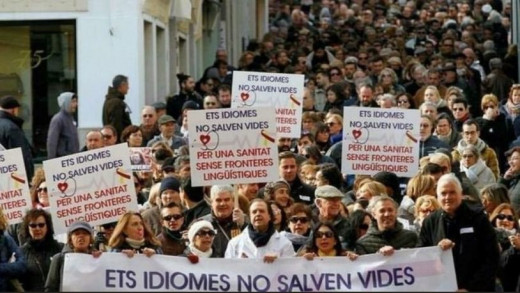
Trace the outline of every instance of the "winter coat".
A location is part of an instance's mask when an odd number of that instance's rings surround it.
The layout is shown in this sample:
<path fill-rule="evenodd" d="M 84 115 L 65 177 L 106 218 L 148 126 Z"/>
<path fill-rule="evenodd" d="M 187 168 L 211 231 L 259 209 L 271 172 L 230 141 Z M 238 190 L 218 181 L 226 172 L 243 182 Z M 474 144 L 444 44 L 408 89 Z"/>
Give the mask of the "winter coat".
<path fill-rule="evenodd" d="M 26 258 L 27 266 L 27 271 L 19 280 L 23 285 L 25 291 L 43 292 L 45 288 L 45 284 L 51 263 L 51 258 L 58 253 L 62 251 L 64 244 L 59 242 L 51 238 L 49 240 L 41 241 L 40 242 L 29 240 L 21 247 L 21 249 Z"/>
<path fill-rule="evenodd" d="M 182 92 L 176 95 L 167 98 L 167 103 L 166 110 L 167 114 L 171 116 L 178 121 L 183 119 L 180 118 L 182 112 L 182 108 L 185 102 L 192 101 L 196 102 L 199 107 L 199 109 L 203 109 L 203 99 L 196 91 L 189 93 Z"/>
<path fill-rule="evenodd" d="M 510 179 L 506 179 L 502 177 L 498 180 L 498 183 L 500 183 L 504 185 L 508 188 L 511 201 L 511 204 L 515 210 L 516 211 L 520 210 L 520 174 Z"/>
<path fill-rule="evenodd" d="M 13 115 L 8 112 L 0 110 L 0 144 L 7 149 L 11 149 L 19 147 L 21 148 L 24 160 L 25 169 L 26 169 L 27 178 L 32 178 L 34 174 L 34 167 L 33 163 L 32 150 L 31 146 L 24 133 L 22 126 L 24 121 L 20 118 Z"/>
<path fill-rule="evenodd" d="M 132 124 L 130 117 L 130 110 L 128 106 L 124 101 L 126 97 L 116 89 L 109 87 L 103 107 L 102 121 L 104 125 L 110 124 L 116 129 L 118 137 L 120 136 L 124 128 Z"/>
<path fill-rule="evenodd" d="M 418 242 L 418 235 L 414 232 L 403 229 L 403 225 L 396 220 L 395 228 L 384 231 L 380 231 L 377 226 L 377 222 L 373 221 L 366 234 L 359 239 L 356 244 L 356 253 L 361 254 L 369 254 L 376 253 L 381 248 L 385 246 L 391 246 L 395 249 L 410 248 L 416 247 Z"/>
<path fill-rule="evenodd" d="M 63 109 L 62 109 L 53 116 L 50 122 L 47 140 L 47 145 L 48 159 L 65 156 L 79 152 L 80 148 L 76 123 L 72 114 Z"/>
<path fill-rule="evenodd" d="M 184 240 L 180 238 L 174 238 L 174 237 L 167 234 L 164 230 L 167 228 L 163 228 L 163 231 L 162 233 L 157 236 L 158 239 L 161 243 L 161 247 L 165 255 L 170 255 L 175 256 L 182 255 L 185 249 L 186 249 L 186 245 Z"/>
<path fill-rule="evenodd" d="M 174 152 L 176 152 L 180 147 L 185 145 L 187 144 L 185 139 L 179 136 L 175 135 L 173 135 L 171 145 L 169 145 Z M 147 143 L 148 148 L 149 147 L 150 147 L 157 142 L 163 141 L 166 142 L 166 141 L 160 134 L 155 136 Z"/>
<path fill-rule="evenodd" d="M 356 238 L 356 234 L 355 230 L 349 220 L 340 214 L 338 214 L 335 219 L 331 221 L 331 225 L 332 224 L 340 240 L 343 249 L 350 250 L 354 250 L 355 246 Z M 312 216 L 312 223 L 311 228 L 321 222 L 319 216 L 319 209 L 315 204 L 311 206 Z"/>
<path fill-rule="evenodd" d="M 429 155 L 433 153 L 438 149 L 443 148 L 450 150 L 451 148 L 447 144 L 436 137 L 432 135 L 431 135 L 424 141 L 420 140 L 420 148 L 419 157 L 421 158 Z"/>
<path fill-rule="evenodd" d="M 249 235 L 248 229 L 246 227 L 240 235 L 230 240 L 225 253 L 225 258 L 262 258 L 267 254 L 274 254 L 280 257 L 293 257 L 295 254 L 292 244 L 287 238 L 281 235 L 276 230 L 265 246 L 260 247 L 256 247 Z"/>
<path fill-rule="evenodd" d="M 447 238 L 456 243 L 452 250 L 457 280 L 459 289 L 463 288 L 472 291 L 495 291 L 495 282 L 499 260 L 499 251 L 495 232 L 482 207 L 471 205 L 463 201 L 456 211 L 454 218 L 450 218 L 443 210 L 438 210 L 426 217 L 422 225 L 420 235 L 420 247 L 437 246 L 441 240 Z"/>
<path fill-rule="evenodd" d="M 16 244 L 12 237 L 5 232 L 0 230 L 0 292 L 6 292 L 11 289 L 10 280 L 19 278 L 26 272 L 27 268 L 26 260 L 22 251 Z M 15 258 L 14 262 L 9 262 L 14 253 Z"/>
<path fill-rule="evenodd" d="M 497 157 L 495 151 L 488 146 L 487 146 L 485 142 L 479 138 L 475 146 L 480 153 L 480 158 L 490 170 L 491 170 L 495 177 L 495 180 L 499 178 L 500 174 Z M 458 146 L 452 151 L 452 155 L 453 161 L 461 161 L 461 153 L 463 149 L 467 144 L 464 140 L 460 140 Z"/>
<path fill-rule="evenodd" d="M 461 171 L 465 172 L 466 176 L 475 187 L 480 190 L 488 184 L 495 183 L 496 181 L 493 173 L 490 168 L 488 168 L 482 160 L 478 159 L 476 163 L 468 168 L 464 167 L 462 164 L 460 165 Z"/>
<path fill-rule="evenodd" d="M 214 251 L 219 257 L 223 257 L 230 239 L 232 240 L 231 231 L 238 226 L 233 222 L 231 216 L 228 221 L 223 221 L 219 222 L 217 218 L 216 218 L 212 212 L 200 218 L 201 220 L 205 220 L 211 223 L 213 227 L 217 232 L 213 241 L 213 247 Z M 247 226 L 246 220 L 241 228 L 240 226 L 240 232 Z"/>
<path fill-rule="evenodd" d="M 199 202 L 194 206 L 193 207 L 186 210 L 185 209 L 184 216 L 184 220 L 183 229 L 188 229 L 189 225 L 194 221 L 199 218 L 209 214 L 211 213 L 211 207 L 208 203 L 205 198 Z"/>

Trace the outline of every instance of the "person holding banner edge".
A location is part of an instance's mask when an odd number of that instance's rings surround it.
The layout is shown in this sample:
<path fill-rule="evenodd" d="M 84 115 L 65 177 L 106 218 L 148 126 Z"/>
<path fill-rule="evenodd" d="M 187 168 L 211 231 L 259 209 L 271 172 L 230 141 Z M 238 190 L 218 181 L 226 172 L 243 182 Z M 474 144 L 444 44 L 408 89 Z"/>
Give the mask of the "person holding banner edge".
<path fill-rule="evenodd" d="M 131 212 L 131 211 L 124 214 L 119 220 L 109 241 L 109 247 L 111 247 L 111 252 L 121 252 L 125 254 L 129 257 L 132 257 L 136 254 L 144 254 L 149 257 L 155 254 L 162 254 L 161 243 L 153 234 L 150 228 L 145 223 L 141 215 L 137 212 Z"/>

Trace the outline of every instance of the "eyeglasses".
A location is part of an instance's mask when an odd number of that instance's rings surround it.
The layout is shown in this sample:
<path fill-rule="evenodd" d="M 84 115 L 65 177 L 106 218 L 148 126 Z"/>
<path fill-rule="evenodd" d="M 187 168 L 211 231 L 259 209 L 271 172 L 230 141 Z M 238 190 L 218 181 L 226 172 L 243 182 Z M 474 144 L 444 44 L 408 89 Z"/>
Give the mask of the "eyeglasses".
<path fill-rule="evenodd" d="M 39 188 L 38 187 L 37 192 L 48 192 L 48 191 L 47 187 L 42 187 L 44 188 Z"/>
<path fill-rule="evenodd" d="M 307 223 L 308 222 L 308 218 L 306 217 L 291 217 L 289 220 L 291 223 L 296 224 L 298 221 L 302 223 L 303 224 Z"/>
<path fill-rule="evenodd" d="M 143 114 L 142 117 L 145 118 L 150 118 L 154 116 L 151 114 Z"/>
<path fill-rule="evenodd" d="M 179 219 L 183 218 L 183 215 L 179 214 L 175 215 L 171 215 L 165 216 L 164 215 L 163 220 L 167 221 L 171 221 L 173 219 L 175 221 L 179 220 Z"/>
<path fill-rule="evenodd" d="M 506 220 L 510 221 L 514 221 L 514 217 L 512 215 L 508 215 L 500 214 L 498 216 L 497 214 L 497 219 L 502 220 L 508 219 Z"/>
<path fill-rule="evenodd" d="M 364 230 L 368 230 L 369 226 L 368 224 L 360 224 L 359 229 Z"/>
<path fill-rule="evenodd" d="M 201 237 L 208 236 L 213 237 L 217 234 L 214 231 L 210 230 L 201 230 L 196 233 L 197 236 Z"/>
<path fill-rule="evenodd" d="M 453 108 L 452 111 L 456 111 L 454 112 L 459 111 L 463 111 L 466 109 L 462 108 Z"/>
<path fill-rule="evenodd" d="M 337 72 L 332 72 L 331 71 L 330 76 L 338 76 L 341 75 Z"/>
<path fill-rule="evenodd" d="M 335 235 L 334 234 L 332 231 L 320 232 L 322 231 L 317 231 L 315 234 L 316 238 L 323 238 L 321 237 L 331 238 Z"/>
<path fill-rule="evenodd" d="M 46 223 L 31 223 L 30 222 L 29 227 L 34 229 L 38 227 L 39 228 L 44 228 L 46 225 Z"/>

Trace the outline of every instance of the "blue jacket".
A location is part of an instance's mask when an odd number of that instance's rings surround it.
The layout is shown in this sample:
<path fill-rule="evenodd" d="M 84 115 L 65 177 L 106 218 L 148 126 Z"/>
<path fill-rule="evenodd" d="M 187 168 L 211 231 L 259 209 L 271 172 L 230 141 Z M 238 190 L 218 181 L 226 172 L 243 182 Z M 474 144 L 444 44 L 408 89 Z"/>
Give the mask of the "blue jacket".
<path fill-rule="evenodd" d="M 9 279 L 15 279 L 21 277 L 26 271 L 26 261 L 24 256 L 20 248 L 16 244 L 12 237 L 5 232 L 1 231 L 0 240 L 0 292 L 4 292 L 9 291 L 11 287 L 9 283 Z M 9 261 L 14 252 L 15 258 L 14 262 L 10 263 Z"/>

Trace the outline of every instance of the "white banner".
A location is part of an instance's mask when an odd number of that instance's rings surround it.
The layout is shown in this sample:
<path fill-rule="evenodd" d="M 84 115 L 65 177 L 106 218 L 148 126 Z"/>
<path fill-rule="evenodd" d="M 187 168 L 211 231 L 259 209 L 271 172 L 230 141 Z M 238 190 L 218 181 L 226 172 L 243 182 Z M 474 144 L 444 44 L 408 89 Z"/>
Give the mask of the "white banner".
<path fill-rule="evenodd" d="M 26 211 L 32 208 L 32 202 L 28 182 L 31 178 L 27 178 L 21 147 L 7 150 L 0 151 L 0 206 L 8 220 L 9 224 L 21 223 Z"/>
<path fill-rule="evenodd" d="M 400 177 L 411 177 L 417 174 L 419 163 L 419 134 L 420 114 L 419 110 L 400 109 L 394 108 L 389 109 L 358 107 L 344 107 L 344 116 L 342 154 L 342 172 L 349 174 L 364 175 L 373 175 L 381 171 L 387 171 L 395 173 Z"/>
<path fill-rule="evenodd" d="M 298 74 L 264 73 L 260 72 L 234 71 L 232 85 L 232 108 L 255 107 L 276 107 L 276 128 L 278 137 L 299 138 L 301 133 L 301 123 L 304 83 L 304 75 Z"/>
<path fill-rule="evenodd" d="M 278 151 L 275 138 L 276 134 L 274 108 L 257 108 L 223 109 L 188 111 L 188 131 L 190 135 L 190 165 L 192 172 L 192 186 L 203 186 L 219 184 L 250 183 L 256 183 L 273 181 L 278 178 Z"/>
<path fill-rule="evenodd" d="M 99 225 L 110 222 L 116 221 L 126 212 L 130 210 L 138 211 L 136 195 L 130 162 L 129 149 L 126 143 L 84 152 L 49 160 L 43 162 L 49 195 L 50 206 L 54 228 L 57 234 L 66 232 L 67 227 L 75 221 L 80 220 L 88 222 L 92 225 Z"/>
<path fill-rule="evenodd" d="M 191 291 L 214 292 L 237 292 L 314 291 L 322 292 L 345 291 L 455 291 L 457 286 L 452 254 L 451 250 L 442 252 L 439 247 L 422 248 L 396 251 L 393 256 L 387 257 L 377 254 L 361 256 L 356 261 L 351 261 L 344 257 L 315 258 L 312 262 L 300 257 L 276 259 L 272 264 L 263 263 L 261 259 L 200 259 L 200 263 L 192 264 L 187 258 L 158 255 L 149 258 L 143 255 L 136 255 L 132 259 L 121 253 L 105 253 L 97 259 L 85 254 L 66 253 L 62 287 L 63 291 L 167 291 L 178 292 Z"/>

